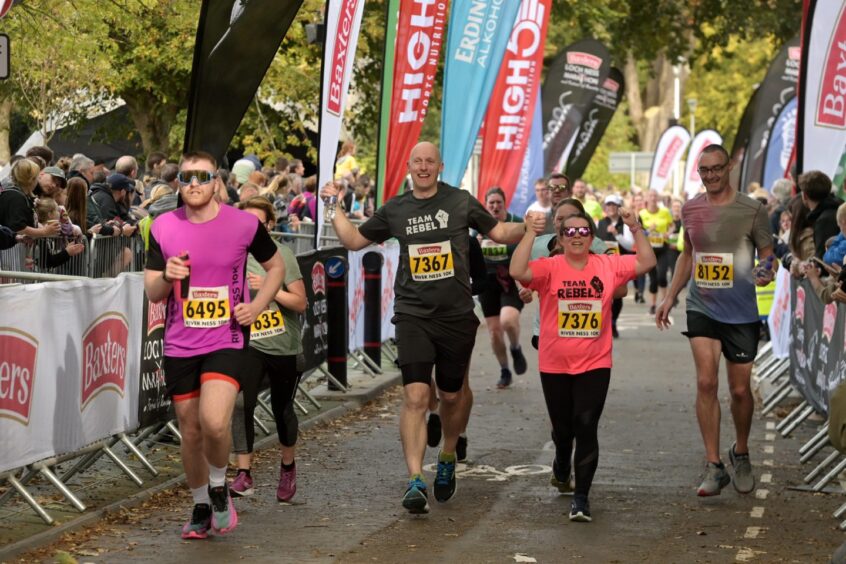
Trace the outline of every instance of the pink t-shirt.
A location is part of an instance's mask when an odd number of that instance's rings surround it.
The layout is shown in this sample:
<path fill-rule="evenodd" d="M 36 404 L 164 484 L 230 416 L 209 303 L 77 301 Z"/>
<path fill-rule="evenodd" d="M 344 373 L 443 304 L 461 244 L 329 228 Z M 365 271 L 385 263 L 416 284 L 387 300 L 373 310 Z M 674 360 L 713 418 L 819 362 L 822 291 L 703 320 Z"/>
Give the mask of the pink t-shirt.
<path fill-rule="evenodd" d="M 611 333 L 613 292 L 615 288 L 635 278 L 636 255 L 603 255 L 591 254 L 584 270 L 579 270 L 570 266 L 563 255 L 540 258 L 529 263 L 533 276 L 527 287 L 538 292 L 540 307 L 539 370 L 546 373 L 578 374 L 601 368 L 610 368 L 612 364 L 612 337 Z"/>

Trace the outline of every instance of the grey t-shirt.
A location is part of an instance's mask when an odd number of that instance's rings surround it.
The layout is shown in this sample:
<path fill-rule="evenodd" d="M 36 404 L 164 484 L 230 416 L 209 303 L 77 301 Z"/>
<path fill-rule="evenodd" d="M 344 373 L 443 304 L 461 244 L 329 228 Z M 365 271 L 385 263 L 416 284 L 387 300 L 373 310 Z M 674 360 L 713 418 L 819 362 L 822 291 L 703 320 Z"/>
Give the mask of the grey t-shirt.
<path fill-rule="evenodd" d="M 760 202 L 738 192 L 734 202 L 723 206 L 716 206 L 709 203 L 705 194 L 701 194 L 686 203 L 682 210 L 682 221 L 685 232 L 692 244 L 693 265 L 688 289 L 687 310 L 702 313 L 720 322 L 736 324 L 757 322 L 759 318 L 753 273 L 756 250 L 772 246 L 772 235 L 765 206 Z"/>
<path fill-rule="evenodd" d="M 373 216 L 359 227 L 360 234 L 373 242 L 382 242 L 394 236 L 400 243 L 400 259 L 395 281 L 395 313 L 421 317 L 449 318 L 467 314 L 474 309 L 470 285 L 468 256 L 469 250 L 468 229 L 472 228 L 486 235 L 498 222 L 469 192 L 439 182 L 436 195 L 427 199 L 417 199 L 411 192 L 395 197 L 376 210 Z"/>

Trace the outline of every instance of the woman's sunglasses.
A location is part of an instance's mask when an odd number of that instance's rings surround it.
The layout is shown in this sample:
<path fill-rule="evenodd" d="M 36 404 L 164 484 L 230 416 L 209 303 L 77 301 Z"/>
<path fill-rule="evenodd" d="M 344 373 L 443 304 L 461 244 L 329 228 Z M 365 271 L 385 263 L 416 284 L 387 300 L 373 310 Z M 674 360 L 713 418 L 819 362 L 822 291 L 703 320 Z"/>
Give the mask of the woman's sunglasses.
<path fill-rule="evenodd" d="M 200 185 L 207 184 L 215 179 L 215 174 L 211 172 L 202 170 L 188 170 L 184 171 L 180 171 L 177 175 L 177 180 L 180 185 L 188 185 L 192 183 L 195 178 Z"/>
<path fill-rule="evenodd" d="M 569 226 L 571 227 L 563 227 L 561 230 L 561 234 L 567 237 L 573 237 L 577 234 L 583 237 L 587 237 L 591 235 L 591 231 L 589 227 L 585 226 L 575 227 Z"/>

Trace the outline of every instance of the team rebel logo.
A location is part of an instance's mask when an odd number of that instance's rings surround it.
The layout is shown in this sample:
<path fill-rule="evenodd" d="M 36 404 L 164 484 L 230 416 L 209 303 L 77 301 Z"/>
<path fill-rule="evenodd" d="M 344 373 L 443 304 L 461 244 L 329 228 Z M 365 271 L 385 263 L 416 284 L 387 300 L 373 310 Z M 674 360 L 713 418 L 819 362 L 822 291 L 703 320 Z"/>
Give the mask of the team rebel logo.
<path fill-rule="evenodd" d="M 840 10 L 825 56 L 825 60 L 821 66 L 823 71 L 820 75 L 819 94 L 816 115 L 816 124 L 841 129 L 846 128 L 846 16 L 846 4 Z"/>
<path fill-rule="evenodd" d="M 325 268 L 322 262 L 316 262 L 313 267 L 311 272 L 312 284 L 312 289 L 314 294 L 326 294 L 326 279 Z"/>
<path fill-rule="evenodd" d="M 9 327 L 0 327 L 0 417 L 5 417 L 28 426 L 34 392 L 38 341 L 31 335 Z"/>
<path fill-rule="evenodd" d="M 123 398 L 125 392 L 128 337 L 128 326 L 126 318 L 120 312 L 106 312 L 94 321 L 84 333 L 82 345 L 81 411 L 85 409 L 89 402 L 102 392 L 113 391 Z"/>

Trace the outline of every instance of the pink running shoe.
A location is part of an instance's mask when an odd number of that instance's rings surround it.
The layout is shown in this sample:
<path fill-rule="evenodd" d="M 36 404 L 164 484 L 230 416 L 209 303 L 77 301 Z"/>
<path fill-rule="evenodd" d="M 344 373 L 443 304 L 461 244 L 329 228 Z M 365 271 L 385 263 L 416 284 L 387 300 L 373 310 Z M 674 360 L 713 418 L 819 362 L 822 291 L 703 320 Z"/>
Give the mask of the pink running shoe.
<path fill-rule="evenodd" d="M 277 500 L 281 502 L 288 502 L 293 498 L 296 493 L 296 464 L 289 470 L 282 469 L 280 461 L 280 476 L 276 494 L 277 496 Z"/>
<path fill-rule="evenodd" d="M 220 534 L 225 534 L 235 529 L 238 523 L 237 514 L 229 492 L 228 484 L 222 486 L 209 488 L 209 493 L 212 503 L 212 514 L 211 521 L 213 530 Z"/>
<path fill-rule="evenodd" d="M 193 510 L 191 519 L 182 527 L 181 539 L 206 539 L 208 536 L 208 532 L 211 527 L 211 519 L 212 513 L 209 504 L 195 504 Z"/>
<path fill-rule="evenodd" d="M 245 472 L 239 471 L 234 479 L 229 486 L 230 492 L 233 497 L 240 497 L 249 496 L 254 493 L 253 482 L 252 478 Z"/>

